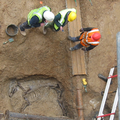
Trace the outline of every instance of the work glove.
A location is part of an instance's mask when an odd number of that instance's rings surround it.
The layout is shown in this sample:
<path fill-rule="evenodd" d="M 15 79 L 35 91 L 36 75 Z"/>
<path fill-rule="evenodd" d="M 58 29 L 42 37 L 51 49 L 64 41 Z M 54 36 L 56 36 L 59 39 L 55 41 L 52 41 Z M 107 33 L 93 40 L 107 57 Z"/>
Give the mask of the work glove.
<path fill-rule="evenodd" d="M 82 28 L 78 31 L 83 32 L 84 32 L 83 28 Z"/>

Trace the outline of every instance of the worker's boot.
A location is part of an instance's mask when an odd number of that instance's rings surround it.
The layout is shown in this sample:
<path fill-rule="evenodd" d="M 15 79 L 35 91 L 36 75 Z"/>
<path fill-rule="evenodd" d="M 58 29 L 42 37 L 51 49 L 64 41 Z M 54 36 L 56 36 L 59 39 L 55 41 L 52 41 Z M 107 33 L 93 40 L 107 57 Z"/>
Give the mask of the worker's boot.
<path fill-rule="evenodd" d="M 71 51 L 76 50 L 72 47 L 68 49 Z"/>
<path fill-rule="evenodd" d="M 46 34 L 47 32 L 47 30 L 44 25 L 43 30 L 43 34 Z"/>
<path fill-rule="evenodd" d="M 74 42 L 75 42 L 75 37 L 68 36 L 68 40 L 70 40 Z"/>
<path fill-rule="evenodd" d="M 21 30 L 20 28 L 20 33 L 24 36 L 26 36 L 26 32 L 25 31 L 21 31 Z"/>

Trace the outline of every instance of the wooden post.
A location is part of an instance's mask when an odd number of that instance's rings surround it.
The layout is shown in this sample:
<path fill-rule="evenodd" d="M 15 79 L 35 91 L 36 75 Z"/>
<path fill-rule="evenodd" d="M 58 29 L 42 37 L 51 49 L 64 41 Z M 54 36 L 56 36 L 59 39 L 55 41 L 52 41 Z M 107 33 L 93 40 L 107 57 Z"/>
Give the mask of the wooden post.
<path fill-rule="evenodd" d="M 36 115 L 24 114 L 19 113 L 11 112 L 8 110 L 6 110 L 5 115 L 5 120 L 9 120 L 10 117 L 16 118 L 25 119 L 38 120 L 74 120 L 72 119 L 67 118 L 63 117 L 65 118 L 59 117 L 52 117 L 40 116 Z"/>
<path fill-rule="evenodd" d="M 78 120 L 84 120 L 83 106 L 82 93 L 82 85 L 80 76 L 76 76 L 76 80 L 77 90 L 77 104 L 78 116 Z"/>

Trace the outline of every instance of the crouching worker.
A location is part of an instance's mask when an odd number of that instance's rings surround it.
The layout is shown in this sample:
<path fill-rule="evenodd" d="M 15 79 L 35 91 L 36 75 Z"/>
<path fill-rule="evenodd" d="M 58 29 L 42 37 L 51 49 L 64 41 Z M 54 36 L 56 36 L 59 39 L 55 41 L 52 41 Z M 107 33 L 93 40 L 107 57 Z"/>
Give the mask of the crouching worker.
<path fill-rule="evenodd" d="M 58 32 L 56 31 L 62 30 L 60 31 L 64 31 L 63 28 L 68 22 L 71 22 L 75 20 L 77 16 L 76 11 L 76 9 L 74 8 L 70 8 L 72 9 L 66 9 L 61 11 L 56 15 L 54 20 L 51 22 L 45 25 L 43 30 L 43 34 L 46 34 L 47 30 L 47 28 L 51 28 L 52 30 Z"/>
<path fill-rule="evenodd" d="M 81 32 L 80 36 L 76 37 L 67 36 L 69 37 L 67 38 L 73 42 L 81 41 L 80 42 L 80 43 L 75 46 L 70 48 L 70 51 L 76 50 L 82 48 L 82 50 L 87 51 L 88 51 L 94 48 L 99 44 L 101 36 L 100 32 L 98 28 L 89 27 L 87 28 L 81 28 L 80 31 Z"/>
<path fill-rule="evenodd" d="M 37 9 L 31 10 L 28 15 L 27 20 L 27 21 L 21 24 L 20 27 L 20 32 L 23 36 L 27 36 L 26 35 L 25 29 L 35 28 L 34 27 L 36 28 L 37 27 L 44 26 L 47 22 L 48 21 L 53 21 L 54 17 L 54 15 L 51 11 L 51 8 L 47 7 L 49 6 L 44 6 L 42 7 L 41 7 Z"/>

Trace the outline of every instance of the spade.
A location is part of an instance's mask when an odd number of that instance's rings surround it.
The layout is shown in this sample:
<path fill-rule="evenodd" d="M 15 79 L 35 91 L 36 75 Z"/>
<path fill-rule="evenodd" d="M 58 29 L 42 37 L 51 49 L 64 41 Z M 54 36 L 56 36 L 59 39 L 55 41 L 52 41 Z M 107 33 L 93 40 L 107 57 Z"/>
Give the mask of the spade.
<path fill-rule="evenodd" d="M 14 40 L 15 39 L 11 38 L 9 40 L 3 43 L 4 44 L 8 43 L 9 42 L 13 42 Z"/>

